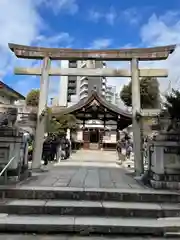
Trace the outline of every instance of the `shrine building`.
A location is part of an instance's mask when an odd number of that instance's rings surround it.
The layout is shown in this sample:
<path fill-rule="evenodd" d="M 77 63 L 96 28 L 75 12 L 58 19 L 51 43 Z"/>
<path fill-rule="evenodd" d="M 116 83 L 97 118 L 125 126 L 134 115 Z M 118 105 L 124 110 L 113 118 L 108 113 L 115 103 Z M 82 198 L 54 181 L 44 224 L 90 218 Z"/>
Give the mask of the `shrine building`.
<path fill-rule="evenodd" d="M 68 114 L 72 114 L 77 118 L 79 126 L 76 137 L 76 140 L 82 143 L 82 147 L 85 149 L 115 149 L 117 141 L 120 137 L 120 132 L 127 127 L 132 124 L 132 114 L 128 112 L 121 109 L 115 105 L 108 102 L 103 98 L 94 90 L 93 90 L 91 94 L 88 98 L 81 100 L 76 104 L 70 107 L 63 109 L 57 106 L 53 108 L 53 112 L 54 116 L 61 114 L 65 115 Z"/>

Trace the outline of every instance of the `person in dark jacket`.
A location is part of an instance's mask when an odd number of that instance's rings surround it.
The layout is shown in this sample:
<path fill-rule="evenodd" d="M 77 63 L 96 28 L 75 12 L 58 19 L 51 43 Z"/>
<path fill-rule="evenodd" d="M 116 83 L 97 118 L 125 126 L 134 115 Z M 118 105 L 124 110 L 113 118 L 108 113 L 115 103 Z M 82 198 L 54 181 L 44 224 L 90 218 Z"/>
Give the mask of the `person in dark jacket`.
<path fill-rule="evenodd" d="M 117 143 L 116 148 L 118 155 L 118 160 L 122 160 L 119 158 L 121 158 L 121 154 L 122 144 L 120 140 L 118 140 Z"/>
<path fill-rule="evenodd" d="M 67 160 L 70 156 L 70 142 L 66 137 L 65 142 L 65 152 L 66 158 Z"/>
<path fill-rule="evenodd" d="M 51 159 L 51 139 L 50 138 L 46 138 L 46 139 L 43 144 L 43 155 L 44 165 L 48 165 L 48 163 Z"/>
<path fill-rule="evenodd" d="M 62 160 L 66 159 L 66 151 L 65 153 L 66 146 L 65 141 L 65 137 L 62 137 L 61 142 L 60 140 L 61 150 L 61 158 Z"/>

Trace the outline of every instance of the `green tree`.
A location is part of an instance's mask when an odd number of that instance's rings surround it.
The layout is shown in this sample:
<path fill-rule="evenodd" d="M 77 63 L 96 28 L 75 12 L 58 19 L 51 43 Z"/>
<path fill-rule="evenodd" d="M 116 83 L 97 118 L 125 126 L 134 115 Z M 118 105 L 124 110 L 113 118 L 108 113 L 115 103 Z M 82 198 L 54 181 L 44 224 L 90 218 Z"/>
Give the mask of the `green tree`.
<path fill-rule="evenodd" d="M 26 104 L 27 106 L 31 106 L 35 107 L 38 106 L 39 101 L 40 91 L 39 89 L 34 89 L 32 90 L 27 94 L 26 99 Z"/>
<path fill-rule="evenodd" d="M 68 115 L 61 115 L 57 117 L 56 116 L 56 120 L 60 126 L 61 129 L 71 129 L 72 131 L 76 131 L 78 127 L 77 120 L 75 116 L 71 114 L 66 114 Z"/>
<path fill-rule="evenodd" d="M 165 96 L 166 100 L 165 105 L 164 103 L 165 109 L 164 114 L 168 114 L 171 119 L 174 120 L 180 120 L 180 91 L 172 89 L 172 92 L 169 94 Z"/>
<path fill-rule="evenodd" d="M 64 115 L 60 115 L 55 117 L 52 116 L 52 114 L 51 112 L 48 116 L 47 127 L 47 132 L 51 134 L 53 133 L 53 134 L 57 135 L 61 135 L 65 134 L 65 133 L 67 129 L 71 129 L 71 131 L 76 131 L 78 128 L 77 120 L 75 116 L 71 114 Z"/>
<path fill-rule="evenodd" d="M 141 104 L 141 108 L 158 108 L 160 103 L 159 100 L 160 100 L 159 91 L 159 84 L 157 78 L 153 77 L 144 77 L 140 79 L 140 90 Z M 120 96 L 125 105 L 130 107 L 131 105 L 132 107 L 132 81 L 130 81 L 129 84 L 123 86 L 123 87 L 120 93 Z"/>

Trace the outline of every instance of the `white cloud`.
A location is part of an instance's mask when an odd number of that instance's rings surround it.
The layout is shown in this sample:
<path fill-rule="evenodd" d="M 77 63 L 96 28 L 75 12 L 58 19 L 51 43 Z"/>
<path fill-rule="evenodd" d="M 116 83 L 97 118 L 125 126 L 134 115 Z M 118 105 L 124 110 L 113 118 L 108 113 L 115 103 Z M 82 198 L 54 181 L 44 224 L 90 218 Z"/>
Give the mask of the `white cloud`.
<path fill-rule="evenodd" d="M 172 44 L 179 44 L 180 42 L 180 22 L 179 13 L 170 11 L 165 14 L 161 16 L 158 16 L 154 14 L 150 17 L 147 23 L 142 26 L 140 35 L 142 40 L 143 45 L 148 46 L 160 46 Z M 175 88 L 179 88 L 180 86 L 180 73 L 179 66 L 180 52 L 180 48 L 178 47 L 177 47 L 174 53 L 171 55 L 169 57 L 166 61 L 152 62 L 151 65 L 144 63 L 143 66 L 147 65 L 148 66 L 163 68 L 167 68 L 169 72 L 169 77 L 165 79 L 161 79 L 159 80 L 161 89 L 163 93 L 165 93 L 170 90 L 171 87 Z"/>
<path fill-rule="evenodd" d="M 38 9 L 42 3 L 42 0 L 33 1 L 31 0 L 0 0 L 0 27 L 1 31 L 0 46 L 0 77 L 5 79 L 6 75 L 11 75 L 12 80 L 11 81 L 11 86 L 22 93 L 25 94 L 33 88 L 39 87 L 40 77 L 33 77 L 23 76 L 15 77 L 16 81 L 13 81 L 13 70 L 15 66 L 23 67 L 40 66 L 40 61 L 32 60 L 17 59 L 7 46 L 9 42 L 26 45 L 48 46 L 52 46 L 56 47 L 61 46 L 65 47 L 71 45 L 73 39 L 68 33 L 64 32 L 56 34 L 52 36 L 45 36 L 41 34 L 42 30 L 46 30 L 46 22 L 42 19 Z M 57 86 L 56 82 L 50 80 L 50 96 L 56 87 L 52 87 L 52 85 Z"/>
<path fill-rule="evenodd" d="M 53 47 L 55 48 L 61 46 L 61 48 L 64 44 L 67 48 L 67 45 L 71 45 L 74 39 L 75 38 L 71 37 L 69 33 L 65 32 L 62 32 L 56 35 L 50 36 L 48 36 L 41 35 L 37 36 L 34 40 L 35 43 L 36 41 L 36 46 L 39 45 L 37 46 L 49 47 Z"/>
<path fill-rule="evenodd" d="M 13 53 L 9 50 L 8 45 L 9 42 L 15 43 L 19 44 L 30 45 L 39 33 L 41 29 L 43 29 L 44 25 L 43 21 L 38 13 L 36 9 L 35 1 L 27 0 L 26 1 L 22 0 L 10 1 L 12 0 L 0 0 L 0 27 L 1 31 L 0 44 L 0 53 L 1 57 L 0 62 L 0 69 L 1 77 L 6 74 L 10 71 L 12 71 L 14 65 L 17 60 L 13 55 Z M 19 60 L 18 62 L 23 62 Z"/>
<path fill-rule="evenodd" d="M 138 47 L 146 47 L 161 46 L 173 44 L 180 44 L 180 13 L 176 12 L 169 11 L 163 15 L 159 16 L 154 14 L 149 18 L 147 22 L 143 24 L 140 30 L 140 34 L 141 42 Z M 161 92 L 165 94 L 166 93 L 171 90 L 172 86 L 174 88 L 180 89 L 180 72 L 179 68 L 180 54 L 180 47 L 178 46 L 174 52 L 174 53 L 170 55 L 168 59 L 163 61 L 140 62 L 140 68 L 164 68 L 168 69 L 169 74 L 168 78 L 159 78 L 160 88 Z M 108 78 L 109 84 L 116 86 L 119 92 L 123 85 L 128 83 L 129 79 L 125 78 Z M 110 62 L 107 66 L 114 68 L 122 68 L 129 69 L 129 64 L 122 62 Z M 133 46 L 129 45 L 128 48 Z"/>
<path fill-rule="evenodd" d="M 101 21 L 99 20 L 105 21 L 110 25 L 114 25 L 115 21 L 117 17 L 117 14 L 113 7 L 109 7 L 111 8 L 107 11 L 109 12 L 102 12 L 92 9 L 89 11 L 89 20 L 90 20 L 97 23 L 97 22 Z"/>
<path fill-rule="evenodd" d="M 131 24 L 137 24 L 139 23 L 141 19 L 141 15 L 139 13 L 136 8 L 127 8 L 129 9 L 124 9 L 126 10 L 122 11 L 121 15 L 122 15 L 121 17 L 125 20 Z"/>
<path fill-rule="evenodd" d="M 89 18 L 91 21 L 98 22 L 103 16 L 103 14 L 95 10 L 91 9 L 89 12 Z"/>
<path fill-rule="evenodd" d="M 56 15 L 60 12 L 65 12 L 73 15 L 74 14 L 78 12 L 79 8 L 79 7 L 76 0 L 39 0 L 39 3 L 42 7 L 42 5 L 47 8 L 49 9 L 49 8 L 53 10 L 54 14 L 56 14 Z"/>
<path fill-rule="evenodd" d="M 108 24 L 113 25 L 114 25 L 115 19 L 116 21 L 117 16 L 116 12 L 113 7 L 111 7 L 109 12 L 105 14 L 105 18 Z"/>
<path fill-rule="evenodd" d="M 180 19 L 173 16 L 173 20 L 172 17 L 172 13 L 168 14 L 169 13 L 166 14 L 158 17 L 157 15 L 153 14 L 149 19 L 147 23 L 143 26 L 142 25 L 141 34 L 142 42 L 147 45 L 155 46 L 158 45 L 162 45 L 178 43 L 180 42 Z"/>
<path fill-rule="evenodd" d="M 90 48 L 97 49 L 105 48 L 109 47 L 112 43 L 112 39 L 106 38 L 101 38 L 94 40 L 90 46 Z"/>
<path fill-rule="evenodd" d="M 36 10 L 31 0 L 25 0 L 27 1 L 21 0 L 12 1 L 10 0 L 1 0 L 0 3 L 0 19 L 1 33 L 0 44 L 1 48 L 6 48 L 8 42 L 17 42 L 15 43 L 21 42 L 21 44 L 30 44 L 38 33 L 39 33 L 39 31 L 42 26 L 42 22 L 41 18 L 39 14 L 37 14 Z"/>
<path fill-rule="evenodd" d="M 89 12 L 89 20 L 93 21 L 94 22 L 105 21 L 110 25 L 114 25 L 115 22 L 119 23 L 122 22 L 122 21 L 132 25 L 134 24 L 138 24 L 139 23 L 141 19 L 141 15 L 139 13 L 136 8 L 130 8 L 120 11 L 122 10 L 115 9 L 115 7 L 111 6 L 108 10 L 104 11 L 100 11 L 93 9 L 92 8 Z"/>
<path fill-rule="evenodd" d="M 108 84 L 114 86 L 116 86 L 116 89 L 117 93 L 121 93 L 120 92 L 122 88 L 126 83 L 127 85 L 130 80 L 129 78 L 121 77 L 108 77 L 107 80 L 108 80 Z M 107 66 L 108 68 L 119 69 L 124 69 L 129 70 L 130 68 L 130 63 L 128 62 L 111 61 L 110 61 L 107 62 Z"/>

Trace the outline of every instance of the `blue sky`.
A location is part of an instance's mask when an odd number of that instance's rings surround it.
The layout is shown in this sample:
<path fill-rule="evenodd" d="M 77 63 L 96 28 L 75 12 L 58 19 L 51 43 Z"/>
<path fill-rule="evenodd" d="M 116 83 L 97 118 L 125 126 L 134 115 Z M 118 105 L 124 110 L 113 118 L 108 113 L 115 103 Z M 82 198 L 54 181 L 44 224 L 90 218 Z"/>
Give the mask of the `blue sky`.
<path fill-rule="evenodd" d="M 120 0 L 93 0 L 89 1 L 85 0 L 0 0 L 0 27 L 1 31 L 0 46 L 1 57 L 0 62 L 0 74 L 3 81 L 22 93 L 26 95 L 29 90 L 39 87 L 39 78 L 35 77 L 21 76 L 15 76 L 12 69 L 16 66 L 28 67 L 36 65 L 40 65 L 40 62 L 29 60 L 20 60 L 14 57 L 7 46 L 8 42 L 20 44 L 50 47 L 93 48 L 113 48 L 136 47 L 145 47 L 180 43 L 180 0 L 174 0 L 169 1 L 161 0 L 137 0 L 128 0 L 124 1 Z M 178 68 L 180 57 L 179 47 L 168 61 L 156 63 L 142 63 L 142 67 L 165 67 L 169 69 L 170 75 L 168 79 L 160 80 L 162 92 L 166 91 L 171 83 L 173 87 L 179 87 L 179 75 Z M 51 97 L 58 94 L 58 86 L 60 77 L 50 78 L 50 85 L 49 94 Z M 118 92 L 123 84 L 127 83 L 129 79 L 116 79 L 108 78 L 109 84 L 116 85 Z M 111 62 L 108 66 L 115 67 L 128 67 L 128 63 L 115 63 Z"/>

